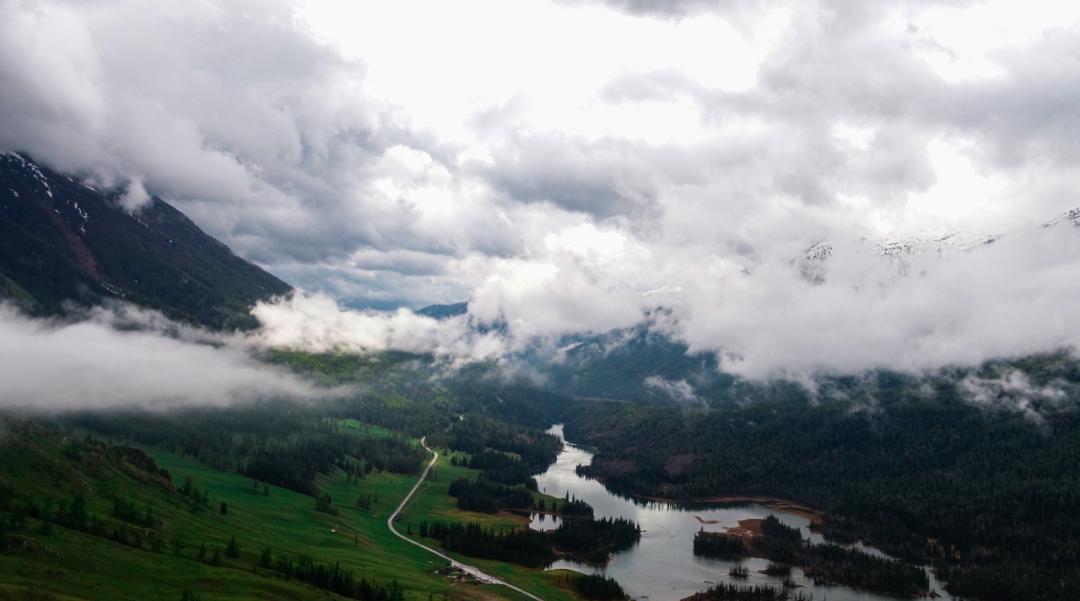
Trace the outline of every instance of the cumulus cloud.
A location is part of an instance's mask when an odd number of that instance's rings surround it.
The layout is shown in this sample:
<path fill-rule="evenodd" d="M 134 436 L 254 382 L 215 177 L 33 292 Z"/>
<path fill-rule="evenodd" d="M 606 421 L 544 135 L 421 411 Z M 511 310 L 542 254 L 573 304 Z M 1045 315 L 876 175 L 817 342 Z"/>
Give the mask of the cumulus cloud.
<path fill-rule="evenodd" d="M 357 89 L 364 69 L 320 45 L 293 20 L 293 6 L 285 2 L 168 4 L 52 2 L 36 3 L 12 1 L 0 5 L 0 108 L 1 145 L 22 150 L 63 170 L 87 172 L 106 182 L 122 183 L 132 180 L 179 204 L 204 225 L 250 256 L 271 261 L 282 256 L 323 257 L 332 251 L 313 242 L 322 236 L 365 241 L 373 232 L 347 226 L 353 221 L 312 219 L 317 212 L 339 211 L 335 164 L 356 160 L 380 148 L 379 113 Z"/>
<path fill-rule="evenodd" d="M 131 181 L 124 193 L 119 197 L 118 202 L 123 209 L 131 213 L 136 212 L 147 205 L 151 199 L 140 179 L 136 178 Z"/>
<path fill-rule="evenodd" d="M 1075 302 L 1076 235 L 1066 227 L 1041 230 L 1038 223 L 1074 206 L 1080 147 L 1076 127 L 1080 9 L 1061 2 L 899 2 L 523 1 L 482 0 L 465 6 L 413 0 L 385 4 L 316 2 L 87 3 L 54 1 L 0 3 L 0 147 L 26 151 L 59 168 L 164 197 L 246 257 L 316 294 L 258 307 L 264 343 L 323 348 L 394 348 L 484 359 L 567 334 L 631 327 L 659 306 L 672 310 L 668 331 L 698 350 L 719 352 L 724 368 L 753 377 L 810 370 L 911 369 L 1075 345 L 1078 326 L 1061 308 Z M 959 232 L 973 236 L 1012 232 L 986 248 L 900 259 L 848 240 L 895 241 L 923 231 Z M 340 306 L 392 308 L 471 299 L 469 317 L 437 323 L 406 313 L 350 312 Z M 811 282 L 792 263 L 824 239 L 835 252 Z M 505 337 L 478 335 L 473 325 L 497 323 Z"/>
<path fill-rule="evenodd" d="M 974 249 L 917 254 L 898 260 L 872 252 L 834 253 L 824 283 L 808 283 L 790 263 L 766 262 L 748 274 L 706 287 L 690 298 L 714 298 L 717 302 L 698 302 L 688 308 L 694 317 L 684 325 L 683 335 L 693 348 L 721 348 L 725 368 L 754 377 L 789 371 L 853 371 L 881 367 L 908 370 L 927 369 L 943 365 L 971 365 L 996 357 L 1008 357 L 1061 348 L 1076 348 L 1080 342 L 1080 322 L 1065 309 L 1080 300 L 1080 253 L 1080 232 L 1069 226 L 1044 229 L 1037 227 L 1011 233 L 994 242 Z"/>
<path fill-rule="evenodd" d="M 532 136 L 527 139 L 511 141 L 494 149 L 495 158 L 487 173 L 494 185 L 514 198 L 527 202 L 549 202 L 569 210 L 587 213 L 602 219 L 616 215 L 639 214 L 654 208 L 656 191 L 638 150 L 625 142 L 607 141 L 592 144 L 565 140 L 558 136 Z"/>
<path fill-rule="evenodd" d="M 252 360 L 242 345 L 227 343 L 219 337 L 171 322 L 157 314 L 128 309 L 95 311 L 78 322 L 58 322 L 29 319 L 8 305 L 0 305 L 0 394 L 0 407 L 41 410 L 112 407 L 134 405 L 153 408 L 168 408 L 183 405 L 216 405 L 268 398 L 307 400 L 337 393 L 319 389 L 292 376 Z"/>
<path fill-rule="evenodd" d="M 503 337 L 495 332 L 482 332 L 472 327 L 467 316 L 457 316 L 438 321 L 403 308 L 393 312 L 362 311 L 343 309 L 329 296 L 300 292 L 271 303 L 260 303 L 252 311 L 262 324 L 260 330 L 251 337 L 250 342 L 271 347 L 297 348 L 317 352 L 339 351 L 362 352 L 394 350 L 448 357 L 466 361 L 479 361 L 502 358 L 507 351 Z"/>

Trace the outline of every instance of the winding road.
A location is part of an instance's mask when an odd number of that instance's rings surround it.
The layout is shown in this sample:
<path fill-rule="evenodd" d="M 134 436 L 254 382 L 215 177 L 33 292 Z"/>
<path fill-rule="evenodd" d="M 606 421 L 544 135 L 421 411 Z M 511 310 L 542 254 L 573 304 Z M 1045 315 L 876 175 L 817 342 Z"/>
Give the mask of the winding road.
<path fill-rule="evenodd" d="M 468 574 L 481 583 L 499 585 L 504 586 L 536 601 L 543 601 L 543 599 L 518 587 L 486 573 L 475 567 L 460 562 L 437 550 L 414 540 L 400 533 L 394 526 L 394 522 L 399 515 L 411 500 L 438 460 L 440 454 L 426 446 L 426 436 L 420 440 L 422 446 L 432 454 L 432 458 L 413 487 L 388 518 L 387 525 L 390 531 L 399 538 L 411 544 L 421 548 L 450 562 L 451 566 Z"/>

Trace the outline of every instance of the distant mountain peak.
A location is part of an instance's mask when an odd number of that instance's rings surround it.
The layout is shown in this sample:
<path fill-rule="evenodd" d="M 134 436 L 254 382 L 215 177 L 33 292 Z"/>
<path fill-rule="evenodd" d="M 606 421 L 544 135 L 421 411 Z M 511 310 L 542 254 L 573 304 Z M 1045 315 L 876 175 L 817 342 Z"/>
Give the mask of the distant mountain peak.
<path fill-rule="evenodd" d="M 468 301 L 450 304 L 435 304 L 424 307 L 416 311 L 416 313 L 422 315 L 436 319 L 444 319 L 460 315 L 465 315 L 468 311 Z"/>
<path fill-rule="evenodd" d="M 1044 223 L 1043 226 L 1047 228 L 1055 226 L 1061 223 L 1071 223 L 1075 226 L 1080 227 L 1080 208 L 1073 208 L 1050 220 Z"/>
<path fill-rule="evenodd" d="M 791 262 L 804 280 L 818 285 L 825 281 L 829 266 L 838 253 L 878 257 L 889 262 L 902 274 L 908 273 L 914 263 L 921 257 L 940 257 L 951 253 L 966 252 L 992 243 L 1001 238 L 1003 234 L 967 235 L 956 232 L 929 231 L 925 233 L 890 239 L 874 239 L 867 237 L 834 241 L 821 241 L 805 249 L 801 256 Z M 1080 209 L 1073 218 L 1080 221 Z"/>

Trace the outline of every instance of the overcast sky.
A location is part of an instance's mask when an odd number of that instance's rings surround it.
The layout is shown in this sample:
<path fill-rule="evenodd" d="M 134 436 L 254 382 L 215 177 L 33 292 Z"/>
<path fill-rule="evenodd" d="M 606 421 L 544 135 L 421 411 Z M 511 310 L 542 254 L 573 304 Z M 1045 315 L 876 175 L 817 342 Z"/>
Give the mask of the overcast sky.
<path fill-rule="evenodd" d="M 1039 225 L 1076 205 L 1080 146 L 1080 3 L 1041 0 L 868 2 L 853 0 L 769 2 L 686 0 L 387 2 L 76 2 L 0 0 L 0 145 L 116 184 L 163 196 L 237 251 L 295 285 L 353 307 L 412 307 L 470 299 L 475 318 L 505 318 L 516 340 L 629 326 L 656 305 L 675 309 L 673 333 L 700 349 L 724 353 L 727 367 L 752 375 L 816 368 L 848 370 L 884 365 L 915 368 L 1076 344 L 1080 326 L 1065 308 L 1080 300 L 1080 232 Z M 271 340 L 285 332 L 326 332 L 329 322 L 371 331 L 321 296 L 261 309 Z M 959 248 L 990 235 L 1007 234 L 991 246 L 882 259 L 874 243 L 961 232 Z M 827 266 L 805 266 L 804 253 L 823 240 L 833 249 Z M 495 342 L 473 336 L 467 353 L 488 356 Z M 302 327 L 295 321 L 321 307 L 327 321 Z M 432 344 L 457 348 L 423 328 Z"/>

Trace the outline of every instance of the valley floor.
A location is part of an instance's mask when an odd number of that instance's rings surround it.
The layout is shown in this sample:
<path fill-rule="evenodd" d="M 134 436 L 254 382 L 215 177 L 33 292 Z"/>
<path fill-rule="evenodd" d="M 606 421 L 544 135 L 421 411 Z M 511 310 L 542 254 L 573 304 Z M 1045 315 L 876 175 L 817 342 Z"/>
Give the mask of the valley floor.
<path fill-rule="evenodd" d="M 400 584 L 404 600 L 502 599 L 526 601 L 526 597 L 504 586 L 480 585 L 446 575 L 446 561 L 395 536 L 387 527 L 387 518 L 417 480 L 417 476 L 378 471 L 358 480 L 339 470 L 319 480 L 320 488 L 333 498 L 335 515 L 315 510 L 314 497 L 255 482 L 239 474 L 212 469 L 194 459 L 153 448 L 143 449 L 177 484 L 190 478 L 209 498 L 208 508 L 192 510 L 177 495 L 100 466 L 84 466 L 65 459 L 62 442 L 36 433 L 3 450 L 4 480 L 18 482 L 22 493 L 52 506 L 67 502 L 73 490 L 85 490 L 90 514 L 108 515 L 107 497 L 128 498 L 137 508 L 150 507 L 169 533 L 172 543 L 164 548 L 139 548 L 31 517 L 20 531 L 8 533 L 8 550 L 0 553 L 0 600 L 131 601 L 186 599 L 189 592 L 202 601 L 339 599 L 343 598 L 260 566 L 261 553 L 308 555 L 316 562 L 333 565 L 378 585 Z M 403 530 L 424 519 L 482 523 L 504 527 L 521 527 L 521 517 L 506 514 L 490 515 L 459 511 L 446 489 L 454 478 L 475 476 L 477 471 L 447 463 L 441 461 L 420 487 L 398 523 Z M 571 601 L 575 598 L 557 574 L 497 562 L 460 558 L 501 579 L 534 593 L 546 601 Z M 232 538 L 239 544 L 236 557 L 220 556 L 220 566 L 206 559 L 225 551 Z M 355 501 L 362 496 L 371 499 L 370 508 L 361 508 Z M 227 505 L 227 515 L 217 509 Z"/>

